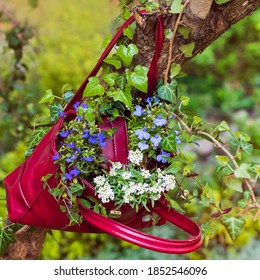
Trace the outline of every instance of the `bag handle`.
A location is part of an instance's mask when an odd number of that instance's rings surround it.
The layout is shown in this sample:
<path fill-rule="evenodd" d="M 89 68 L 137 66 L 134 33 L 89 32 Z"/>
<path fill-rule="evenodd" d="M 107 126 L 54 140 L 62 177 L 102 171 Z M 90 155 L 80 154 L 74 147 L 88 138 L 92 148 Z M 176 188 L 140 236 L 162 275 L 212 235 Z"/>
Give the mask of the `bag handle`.
<path fill-rule="evenodd" d="M 125 21 L 111 40 L 109 44 L 103 52 L 95 66 L 80 86 L 71 100 L 67 105 L 64 112 L 71 110 L 76 102 L 81 100 L 85 89 L 88 82 L 89 78 L 95 76 L 101 68 L 103 61 L 108 55 L 118 40 L 119 40 L 123 33 L 123 30 L 129 26 L 135 19 L 133 14 L 129 19 Z M 164 39 L 164 26 L 162 18 L 159 15 L 158 18 L 156 27 L 155 42 L 155 50 L 154 54 L 148 73 L 148 95 L 144 96 L 151 96 L 156 88 L 157 82 L 157 63 L 159 58 L 163 43 Z M 140 11 L 141 15 L 145 15 L 148 13 L 145 11 Z"/>
<path fill-rule="evenodd" d="M 159 202 L 156 202 L 153 211 L 163 218 L 192 235 L 190 238 L 183 240 L 172 240 L 154 236 L 136 230 L 111 219 L 101 215 L 86 207 L 78 200 L 80 211 L 86 221 L 97 228 L 105 232 L 115 236 L 121 239 L 131 243 L 151 250 L 160 252 L 164 253 L 177 254 L 183 254 L 188 253 L 194 251 L 200 247 L 202 243 L 200 227 L 197 224 L 187 217 L 179 213 L 173 209 L 170 209 L 166 206 Z"/>

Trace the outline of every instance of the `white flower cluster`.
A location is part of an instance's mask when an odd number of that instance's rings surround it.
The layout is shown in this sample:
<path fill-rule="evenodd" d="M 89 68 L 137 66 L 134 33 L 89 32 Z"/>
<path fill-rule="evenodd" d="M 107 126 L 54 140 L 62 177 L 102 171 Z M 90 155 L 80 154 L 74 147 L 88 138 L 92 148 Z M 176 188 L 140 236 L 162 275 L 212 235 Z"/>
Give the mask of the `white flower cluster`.
<path fill-rule="evenodd" d="M 114 194 L 113 190 L 111 186 L 107 181 L 106 183 L 106 178 L 103 176 L 99 176 L 94 178 L 94 183 L 96 184 L 97 188 L 97 192 L 98 198 L 100 198 L 102 202 L 103 203 L 107 203 L 112 200 L 113 201 L 115 197 Z"/>
<path fill-rule="evenodd" d="M 141 162 L 142 164 L 143 159 L 143 155 L 141 151 L 138 149 L 134 151 L 130 150 L 129 153 L 129 154 L 128 158 L 131 163 L 138 165 L 140 165 Z"/>

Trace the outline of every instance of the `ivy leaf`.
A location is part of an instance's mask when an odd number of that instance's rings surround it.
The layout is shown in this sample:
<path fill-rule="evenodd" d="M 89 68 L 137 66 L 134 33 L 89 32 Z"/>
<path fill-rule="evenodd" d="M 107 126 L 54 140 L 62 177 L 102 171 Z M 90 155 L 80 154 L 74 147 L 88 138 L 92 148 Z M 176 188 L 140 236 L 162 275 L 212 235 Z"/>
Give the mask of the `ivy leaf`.
<path fill-rule="evenodd" d="M 253 145 L 244 141 L 241 141 L 240 144 L 241 147 L 243 151 L 244 151 L 249 155 L 251 155 L 253 150 Z"/>
<path fill-rule="evenodd" d="M 215 156 L 217 161 L 219 165 L 223 167 L 227 165 L 227 164 L 230 160 L 229 157 L 225 156 Z"/>
<path fill-rule="evenodd" d="M 103 61 L 108 64 L 114 66 L 117 70 L 121 68 L 122 66 L 121 60 L 119 56 L 115 55 L 114 56 L 107 58 L 106 57 Z"/>
<path fill-rule="evenodd" d="M 178 32 L 182 35 L 184 39 L 189 39 L 190 32 L 190 28 L 189 27 L 181 26 L 178 28 Z"/>
<path fill-rule="evenodd" d="M 175 132 L 171 132 L 168 137 L 163 138 L 162 143 L 162 149 L 169 152 L 176 152 L 176 134 Z"/>
<path fill-rule="evenodd" d="M 102 96 L 104 94 L 105 90 L 103 86 L 100 83 L 99 79 L 96 77 L 93 77 L 89 78 L 89 81 L 87 85 L 83 96 L 85 97 L 94 96 Z"/>
<path fill-rule="evenodd" d="M 250 174 L 248 172 L 249 168 L 250 168 L 249 164 L 245 163 L 243 163 L 235 170 L 234 174 L 236 178 L 244 178 L 248 179 L 250 178 Z"/>
<path fill-rule="evenodd" d="M 171 67 L 170 76 L 171 79 L 175 77 L 180 73 L 181 69 L 181 65 L 176 63 L 172 63 Z"/>
<path fill-rule="evenodd" d="M 230 176 L 225 176 L 223 179 L 224 182 L 226 186 L 234 190 L 242 193 L 243 192 L 242 185 L 241 181 L 238 179 L 233 175 L 228 175 Z"/>
<path fill-rule="evenodd" d="M 10 228 L 6 228 L 2 227 L 0 229 L 0 255 L 2 255 L 10 244 L 15 242 L 15 240 L 13 232 Z"/>
<path fill-rule="evenodd" d="M 192 43 L 180 45 L 179 50 L 183 53 L 186 58 L 188 58 L 192 57 L 193 51 L 195 47 L 195 42 L 190 42 Z"/>
<path fill-rule="evenodd" d="M 130 39 L 132 39 L 134 34 L 134 33 L 133 29 L 131 25 L 128 26 L 128 27 L 123 30 L 123 35 L 129 38 Z"/>
<path fill-rule="evenodd" d="M 182 101 L 182 105 L 185 106 L 187 106 L 189 104 L 190 98 L 186 96 L 183 96 L 179 99 Z"/>
<path fill-rule="evenodd" d="M 238 131 L 237 130 L 235 134 L 236 136 L 236 137 L 245 142 L 249 142 L 251 139 L 251 137 L 247 134 L 243 132 Z"/>
<path fill-rule="evenodd" d="M 103 74 L 102 77 L 105 82 L 111 87 L 115 85 L 115 81 L 118 75 L 118 73 L 110 73 L 108 74 Z"/>
<path fill-rule="evenodd" d="M 217 128 L 219 132 L 228 131 L 230 130 L 230 128 L 226 121 L 222 121 L 217 127 Z"/>
<path fill-rule="evenodd" d="M 140 65 L 138 65 L 134 68 L 134 72 L 132 72 L 127 69 L 126 68 L 126 73 L 127 81 L 129 85 L 133 86 L 142 92 L 146 93 L 148 89 L 148 77 L 147 79 L 148 68 Z"/>
<path fill-rule="evenodd" d="M 38 145 L 41 140 L 47 133 L 50 129 L 49 127 L 39 127 L 39 128 L 35 130 L 30 139 L 28 140 L 27 145 L 27 151 L 32 150 Z M 27 154 L 26 152 L 26 156 L 28 156 Z"/>
<path fill-rule="evenodd" d="M 46 93 L 39 102 L 40 104 L 47 103 L 52 103 L 55 98 L 54 94 L 53 96 L 53 91 L 51 89 L 47 89 L 49 90 L 46 90 Z"/>
<path fill-rule="evenodd" d="M 62 111 L 63 109 L 61 104 L 59 103 L 53 103 L 55 104 L 51 104 L 50 107 L 50 117 L 52 122 L 54 122 L 58 120 L 59 118 L 59 111 Z"/>
<path fill-rule="evenodd" d="M 182 4 L 182 0 L 177 0 L 173 1 L 173 2 L 171 6 L 170 13 L 177 14 L 179 14 L 182 10 L 183 6 Z"/>
<path fill-rule="evenodd" d="M 66 91 L 63 95 L 63 100 L 67 103 L 69 103 L 72 98 L 74 95 L 75 94 L 71 91 Z"/>
<path fill-rule="evenodd" d="M 181 207 L 175 200 L 171 199 L 170 198 L 169 202 L 172 208 L 183 214 L 186 212 L 181 208 Z"/>
<path fill-rule="evenodd" d="M 173 83 L 168 83 L 164 85 L 164 84 L 159 87 L 157 91 L 160 98 L 164 100 L 168 101 L 175 104 L 176 103 L 176 99 L 177 85 L 178 85 L 176 81 L 171 82 Z"/>
<path fill-rule="evenodd" d="M 228 232 L 232 240 L 235 241 L 239 235 L 241 231 L 245 224 L 246 223 L 244 218 L 240 216 L 239 217 L 225 216 L 221 219 L 223 225 L 224 225 Z"/>
<path fill-rule="evenodd" d="M 128 67 L 131 65 L 132 60 L 135 54 L 136 55 L 138 53 L 138 49 L 136 45 L 134 44 L 129 44 L 127 47 L 123 45 L 120 45 L 117 51 L 117 55 L 121 58 L 125 66 Z"/>
<path fill-rule="evenodd" d="M 129 108 L 132 106 L 132 98 L 131 91 L 125 90 L 124 92 L 121 90 L 115 90 L 113 93 L 113 100 L 116 101 L 121 101 L 123 103 Z"/>

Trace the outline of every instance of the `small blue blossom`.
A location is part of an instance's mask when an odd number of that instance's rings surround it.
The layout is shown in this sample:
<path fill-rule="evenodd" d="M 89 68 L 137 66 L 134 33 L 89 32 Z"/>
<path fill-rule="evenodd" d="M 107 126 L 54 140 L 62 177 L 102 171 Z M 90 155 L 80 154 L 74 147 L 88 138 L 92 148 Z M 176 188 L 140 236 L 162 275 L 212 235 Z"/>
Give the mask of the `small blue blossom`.
<path fill-rule="evenodd" d="M 74 153 L 71 157 L 67 157 L 66 160 L 67 163 L 71 163 L 74 162 L 77 158 L 77 157 Z"/>
<path fill-rule="evenodd" d="M 74 177 L 79 175 L 81 172 L 80 170 L 75 167 L 73 167 L 75 168 L 71 170 L 69 174 Z"/>
<path fill-rule="evenodd" d="M 66 117 L 66 113 L 64 111 L 58 110 L 58 113 L 59 117 L 65 118 Z"/>
<path fill-rule="evenodd" d="M 65 173 L 65 178 L 68 180 L 72 180 L 73 178 L 71 174 L 69 173 Z"/>
<path fill-rule="evenodd" d="M 83 120 L 83 116 L 78 115 L 75 119 L 78 123 L 79 122 Z"/>
<path fill-rule="evenodd" d="M 167 124 L 167 120 L 161 117 L 163 116 L 160 114 L 153 120 L 153 124 L 155 124 L 157 126 L 162 126 Z"/>
<path fill-rule="evenodd" d="M 70 135 L 70 131 L 66 130 L 67 131 L 63 131 L 58 134 L 63 138 L 66 138 Z"/>
<path fill-rule="evenodd" d="M 82 157 L 81 160 L 88 162 L 93 162 L 94 160 L 92 156 L 88 156 L 86 157 Z"/>
<path fill-rule="evenodd" d="M 90 131 L 89 130 L 85 130 L 82 134 L 82 138 L 88 138 L 90 135 Z"/>
<path fill-rule="evenodd" d="M 177 135 L 175 139 L 176 139 L 176 144 L 181 144 L 181 141 L 179 137 Z"/>
<path fill-rule="evenodd" d="M 72 149 L 76 148 L 76 146 L 75 142 L 71 142 L 73 143 L 68 143 L 67 146 L 68 147 Z"/>
<path fill-rule="evenodd" d="M 135 107 L 135 111 L 133 113 L 134 116 L 138 116 L 139 117 L 145 114 L 144 110 L 143 109 L 140 105 L 136 105 Z"/>
<path fill-rule="evenodd" d="M 161 99 L 157 97 L 155 97 L 155 103 L 156 105 L 160 103 L 161 101 Z"/>
<path fill-rule="evenodd" d="M 98 136 L 94 134 L 92 135 L 88 138 L 89 143 L 92 144 L 96 144 L 98 140 Z"/>
<path fill-rule="evenodd" d="M 151 137 L 150 141 L 152 142 L 154 150 L 155 149 L 159 146 L 160 142 L 161 144 L 162 137 L 158 134 L 157 134 L 153 137 Z"/>
<path fill-rule="evenodd" d="M 137 129 L 135 133 L 139 140 L 144 140 L 142 139 L 148 140 L 150 138 L 150 134 L 146 131 L 147 129 L 146 127 L 142 129 Z"/>
<path fill-rule="evenodd" d="M 138 145 L 138 147 L 141 151 L 146 150 L 150 147 L 149 146 L 146 142 L 139 142 Z"/>
<path fill-rule="evenodd" d="M 98 136 L 98 141 L 100 146 L 102 147 L 106 146 L 107 143 L 105 141 L 106 138 L 104 134 L 101 132 Z"/>
<path fill-rule="evenodd" d="M 167 152 L 166 152 L 163 150 L 161 150 L 161 154 L 159 154 L 156 158 L 158 162 L 167 163 L 167 159 L 166 161 L 165 157 L 170 157 L 171 154 Z"/>
<path fill-rule="evenodd" d="M 76 111 L 78 111 L 78 108 L 80 104 L 80 102 L 76 102 L 73 106 Z"/>
<path fill-rule="evenodd" d="M 59 159 L 60 159 L 61 156 L 57 153 L 56 154 L 52 156 L 52 160 L 55 161 Z"/>
<path fill-rule="evenodd" d="M 145 97 L 145 101 L 148 105 L 152 105 L 151 104 L 153 100 L 153 97 L 147 97 L 146 99 Z"/>
<path fill-rule="evenodd" d="M 84 104 L 80 107 L 82 107 L 84 112 L 86 112 L 87 108 L 88 110 L 88 105 L 86 104 Z"/>

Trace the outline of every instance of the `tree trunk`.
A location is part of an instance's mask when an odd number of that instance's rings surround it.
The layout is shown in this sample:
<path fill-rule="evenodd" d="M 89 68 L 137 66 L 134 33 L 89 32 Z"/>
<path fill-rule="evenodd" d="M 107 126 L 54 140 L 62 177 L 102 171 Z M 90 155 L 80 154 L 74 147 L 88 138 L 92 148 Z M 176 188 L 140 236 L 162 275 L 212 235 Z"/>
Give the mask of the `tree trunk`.
<path fill-rule="evenodd" d="M 200 53 L 232 26 L 234 23 L 251 14 L 255 11 L 260 0 L 234 0 L 222 5 L 217 5 L 213 0 L 190 0 L 187 4 L 186 10 L 183 14 L 179 23 L 180 26 L 184 26 L 190 29 L 189 37 L 185 40 L 184 36 L 177 32 L 171 48 L 170 43 L 170 39 L 165 39 L 163 48 L 159 62 L 158 67 L 159 76 L 164 78 L 169 62 L 174 62 L 182 65 L 188 60 Z M 155 34 L 154 31 L 158 14 L 154 14 L 147 16 L 142 16 L 135 10 L 135 16 L 137 20 L 137 26 L 136 33 L 134 37 L 134 41 L 138 47 L 139 53 L 135 58 L 134 63 L 148 66 L 153 57 L 154 45 L 150 43 L 154 41 Z M 16 235 L 16 243 L 10 245 L 4 259 L 35 259 L 39 258 L 46 233 L 45 229 L 37 229 L 33 231 L 22 231 Z M 162 15 L 164 22 L 166 28 L 174 29 L 175 25 L 178 20 L 178 15 L 168 13 L 166 7 L 162 7 Z M 195 46 L 191 56 L 187 57 L 180 51 L 179 46 L 194 42 Z"/>

